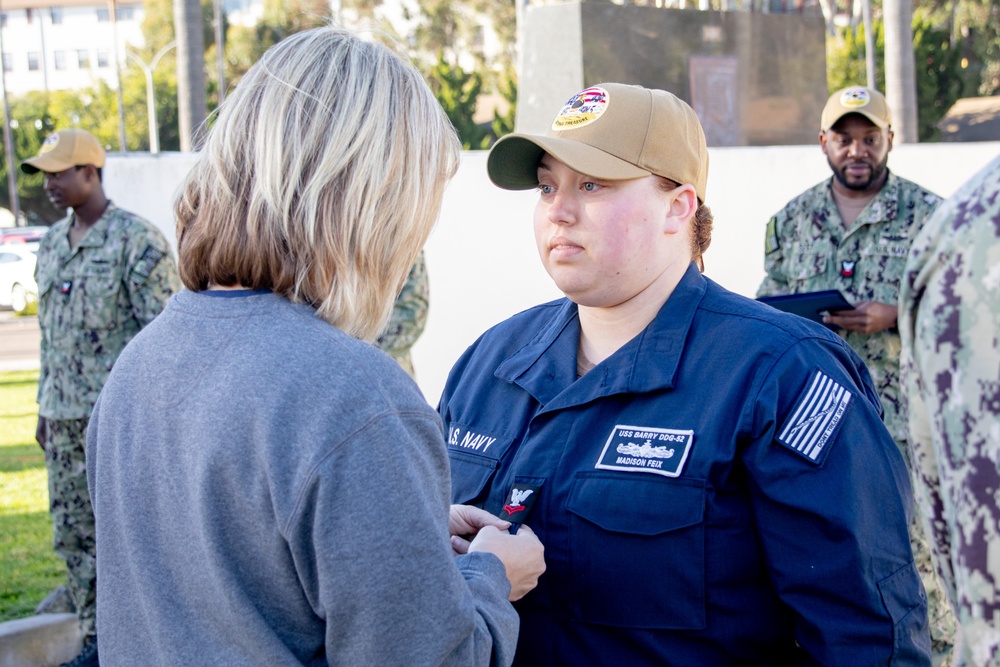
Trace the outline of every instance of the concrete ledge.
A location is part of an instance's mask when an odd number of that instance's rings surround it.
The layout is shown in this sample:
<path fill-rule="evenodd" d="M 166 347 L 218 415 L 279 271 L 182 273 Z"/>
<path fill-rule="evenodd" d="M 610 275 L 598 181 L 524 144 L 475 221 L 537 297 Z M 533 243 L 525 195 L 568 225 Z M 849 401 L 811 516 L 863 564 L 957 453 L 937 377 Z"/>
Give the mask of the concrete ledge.
<path fill-rule="evenodd" d="M 73 659 L 82 648 L 82 640 L 76 615 L 67 613 L 61 614 L 43 614 L 22 619 L 0 623 L 0 667 L 52 667 Z"/>

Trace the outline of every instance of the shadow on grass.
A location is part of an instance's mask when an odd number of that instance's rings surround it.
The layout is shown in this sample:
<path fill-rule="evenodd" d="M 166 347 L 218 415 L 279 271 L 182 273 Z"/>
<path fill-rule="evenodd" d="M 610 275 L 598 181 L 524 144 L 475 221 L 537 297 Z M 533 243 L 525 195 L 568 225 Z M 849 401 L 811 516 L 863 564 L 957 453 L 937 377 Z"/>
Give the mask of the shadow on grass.
<path fill-rule="evenodd" d="M 0 473 L 10 473 L 39 468 L 45 469 L 44 454 L 38 444 L 22 444 L 20 445 L 11 445 L 0 447 Z"/>
<path fill-rule="evenodd" d="M 52 549 L 51 520 L 47 511 L 0 515 L 0 622 L 31 616 L 36 605 L 54 588 L 66 582 L 65 565 L 54 553 Z"/>
<path fill-rule="evenodd" d="M 22 419 L 37 418 L 38 414 L 36 410 L 29 410 L 31 411 L 20 413 L 9 413 L 3 414 L 2 419 Z"/>
<path fill-rule="evenodd" d="M 33 385 L 37 385 L 37 372 L 30 374 L 25 374 L 22 377 L 20 373 L 12 373 L 8 372 L 0 375 L 0 387 L 15 387 L 28 388 Z"/>

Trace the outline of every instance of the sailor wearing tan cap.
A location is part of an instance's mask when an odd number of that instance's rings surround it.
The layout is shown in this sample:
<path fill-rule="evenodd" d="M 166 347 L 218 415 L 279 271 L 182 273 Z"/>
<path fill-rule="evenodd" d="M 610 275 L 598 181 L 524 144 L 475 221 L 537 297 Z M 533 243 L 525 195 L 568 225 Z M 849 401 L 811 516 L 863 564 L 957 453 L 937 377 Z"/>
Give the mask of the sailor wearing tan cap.
<path fill-rule="evenodd" d="M 941 200 L 937 195 L 890 172 L 886 166 L 893 142 L 892 114 L 884 96 L 876 90 L 855 85 L 833 93 L 821 114 L 819 142 L 832 171 L 832 176 L 791 200 L 767 225 L 765 244 L 765 269 L 767 274 L 756 295 L 771 296 L 838 289 L 855 308 L 830 314 L 826 319 L 863 359 L 873 379 L 883 407 L 885 424 L 910 466 L 906 402 L 900 378 L 900 338 L 897 326 L 897 306 L 905 262 L 914 238 Z M 955 621 L 943 587 L 931 561 L 930 549 L 918 519 L 911 525 L 911 544 L 928 597 L 931 636 L 935 665 L 948 665 L 954 641 Z"/>
<path fill-rule="evenodd" d="M 94 517 L 85 472 L 86 431 L 93 406 L 120 352 L 128 342 L 163 309 L 169 296 L 180 287 L 176 266 L 165 238 L 155 227 L 132 213 L 119 209 L 107 199 L 101 183 L 106 154 L 94 137 L 83 130 L 61 130 L 46 138 L 38 155 L 20 164 L 25 173 L 44 172 L 44 188 L 52 204 L 60 210 L 70 209 L 68 217 L 54 224 L 39 245 L 36 277 L 39 289 L 38 315 L 41 334 L 41 360 L 38 395 L 39 415 L 36 438 L 46 453 L 55 552 L 67 563 L 69 592 L 78 615 L 84 640 L 83 651 L 67 666 L 80 667 L 98 665 L 95 619 L 96 574 Z"/>
<path fill-rule="evenodd" d="M 691 107 L 666 91 L 604 82 L 578 93 L 561 109 L 546 135 L 512 134 L 495 144 L 488 161 L 489 176 L 500 188 L 538 190 L 533 229 L 542 264 L 566 298 L 527 310 L 492 328 L 465 352 L 451 372 L 439 406 L 449 444 L 454 502 L 474 504 L 511 521 L 528 523 L 545 545 L 547 569 L 537 588 L 516 604 L 521 617 L 517 665 L 929 665 L 926 606 L 907 537 L 911 492 L 904 461 L 880 419 L 877 396 L 862 362 L 845 342 L 824 328 L 726 291 L 699 271 L 713 223 L 706 201 L 709 160 L 702 128 Z"/>

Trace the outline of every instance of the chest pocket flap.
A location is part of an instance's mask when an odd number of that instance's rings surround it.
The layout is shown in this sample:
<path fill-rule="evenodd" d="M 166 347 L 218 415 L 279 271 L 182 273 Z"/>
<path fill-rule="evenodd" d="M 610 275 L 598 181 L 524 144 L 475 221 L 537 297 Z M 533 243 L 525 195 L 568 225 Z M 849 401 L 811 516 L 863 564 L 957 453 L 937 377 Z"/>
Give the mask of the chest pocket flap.
<path fill-rule="evenodd" d="M 672 480 L 644 479 L 634 472 L 611 476 L 606 473 L 582 473 L 575 482 L 567 507 L 569 511 L 607 531 L 640 535 L 656 535 L 698 524 L 703 521 L 705 506 L 705 494 L 703 482 L 696 480 Z"/>
<path fill-rule="evenodd" d="M 484 490 L 498 468 L 501 459 L 513 440 L 508 434 L 492 430 L 483 430 L 476 427 L 467 427 L 461 423 L 453 422 L 448 426 L 448 451 L 450 462 L 452 486 L 452 502 L 461 504 L 481 502 Z"/>

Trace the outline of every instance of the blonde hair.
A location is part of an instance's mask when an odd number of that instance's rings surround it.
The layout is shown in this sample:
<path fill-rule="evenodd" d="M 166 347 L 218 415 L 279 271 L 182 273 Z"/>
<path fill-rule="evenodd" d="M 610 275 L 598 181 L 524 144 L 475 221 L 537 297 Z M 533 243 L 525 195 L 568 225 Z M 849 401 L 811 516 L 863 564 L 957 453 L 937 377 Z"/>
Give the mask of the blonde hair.
<path fill-rule="evenodd" d="M 343 29 L 327 27 L 296 33 L 269 49 L 225 101 L 199 160 L 185 181 L 175 203 L 180 274 L 185 286 L 198 292 L 213 284 L 268 290 L 315 307 L 320 317 L 355 337 L 373 341 L 388 320 L 394 298 L 436 220 L 445 185 L 457 169 L 461 148 L 454 130 L 418 71 L 385 45 L 364 40 Z"/>

